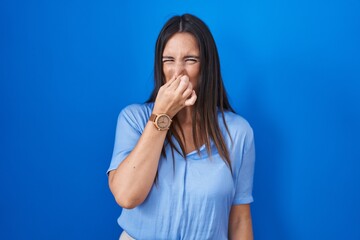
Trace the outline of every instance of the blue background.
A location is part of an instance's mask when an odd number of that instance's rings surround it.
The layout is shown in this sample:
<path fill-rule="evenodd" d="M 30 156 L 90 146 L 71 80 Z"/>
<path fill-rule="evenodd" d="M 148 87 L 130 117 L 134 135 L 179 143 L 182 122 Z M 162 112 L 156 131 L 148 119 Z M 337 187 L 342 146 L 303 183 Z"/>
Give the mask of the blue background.
<path fill-rule="evenodd" d="M 152 88 L 154 44 L 158 33 L 165 21 L 174 14 L 189 12 L 199 16 L 209 25 L 217 43 L 221 59 L 223 76 L 231 101 L 237 112 L 245 117 L 253 126 L 256 138 L 257 156 L 254 190 L 255 201 L 252 205 L 255 238 L 260 240 L 317 239 L 360 239 L 360 145 L 360 2 L 355 0 L 335 0 L 191 1 L 116 1 L 112 0 L 96 1 L 73 0 L 69 1 L 34 1 L 2 0 L 0 4 L 0 102 L 1 112 L 0 193 L 0 239 L 117 239 L 121 230 L 115 221 L 122 210 L 116 204 L 108 188 L 106 171 L 111 159 L 117 114 L 127 104 L 145 102 Z"/>

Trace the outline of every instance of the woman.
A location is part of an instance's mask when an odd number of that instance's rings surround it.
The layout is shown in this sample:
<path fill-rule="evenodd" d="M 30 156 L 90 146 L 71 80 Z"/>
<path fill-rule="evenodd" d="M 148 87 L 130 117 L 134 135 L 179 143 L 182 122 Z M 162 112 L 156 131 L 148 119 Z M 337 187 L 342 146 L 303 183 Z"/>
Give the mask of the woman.
<path fill-rule="evenodd" d="M 131 105 L 122 110 L 118 119 L 113 157 L 108 171 L 110 188 L 117 202 L 124 210 L 117 221 L 124 231 L 119 239 L 253 239 L 252 224 L 249 203 L 253 202 L 252 187 L 255 154 L 252 128 L 243 118 L 233 112 L 226 95 L 221 76 L 219 58 L 214 40 L 208 27 L 198 18 L 189 14 L 174 16 L 164 25 L 157 39 L 155 53 L 155 87 L 148 102 L 140 105 Z"/>

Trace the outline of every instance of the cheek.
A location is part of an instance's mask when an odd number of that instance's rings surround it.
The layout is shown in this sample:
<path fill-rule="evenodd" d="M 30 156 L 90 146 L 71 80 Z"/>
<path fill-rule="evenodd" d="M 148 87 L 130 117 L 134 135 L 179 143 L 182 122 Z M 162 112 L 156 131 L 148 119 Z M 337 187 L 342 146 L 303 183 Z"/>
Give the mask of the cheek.
<path fill-rule="evenodd" d="M 170 80 L 173 76 L 174 72 L 172 68 L 168 66 L 163 66 L 163 71 L 165 78 L 166 82 Z"/>
<path fill-rule="evenodd" d="M 190 79 L 193 84 L 197 82 L 200 75 L 200 67 L 196 66 L 195 68 L 195 66 L 190 68 L 187 71 L 187 73 Z"/>

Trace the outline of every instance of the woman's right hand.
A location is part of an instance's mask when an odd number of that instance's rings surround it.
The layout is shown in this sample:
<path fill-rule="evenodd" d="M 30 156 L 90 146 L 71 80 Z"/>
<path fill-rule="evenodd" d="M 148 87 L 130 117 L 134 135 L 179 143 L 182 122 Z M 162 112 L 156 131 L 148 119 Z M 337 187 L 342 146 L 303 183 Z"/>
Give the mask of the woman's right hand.
<path fill-rule="evenodd" d="M 189 80 L 189 77 L 185 75 L 181 75 L 171 79 L 160 88 L 155 101 L 153 112 L 156 114 L 166 113 L 168 115 L 172 118 L 183 108 L 187 106 L 192 106 L 195 102 L 197 98 L 195 91 L 194 92 L 192 84 Z"/>

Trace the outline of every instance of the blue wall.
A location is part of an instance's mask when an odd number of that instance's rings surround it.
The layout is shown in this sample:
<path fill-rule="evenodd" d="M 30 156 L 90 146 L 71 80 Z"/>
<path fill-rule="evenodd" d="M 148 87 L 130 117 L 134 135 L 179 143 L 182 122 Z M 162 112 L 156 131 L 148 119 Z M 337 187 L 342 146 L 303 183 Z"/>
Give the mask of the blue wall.
<path fill-rule="evenodd" d="M 0 163 L 0 239 L 116 239 L 121 231 L 115 220 L 122 210 L 115 203 L 107 186 L 106 170 L 111 158 L 117 114 L 127 104 L 146 101 L 152 88 L 152 72 L 154 43 L 161 26 L 172 15 L 187 12 L 194 13 L 208 23 L 218 44 L 225 82 L 233 107 L 253 125 L 256 137 L 257 157 L 254 190 L 255 201 L 252 206 L 255 236 L 258 240 L 360 239 L 360 140 L 360 2 L 355 0 L 233 1 L 129 1 L 38 1 L 2 0 L 0 4 L 0 99 L 1 113 L 0 138 L 1 142 Z"/>

